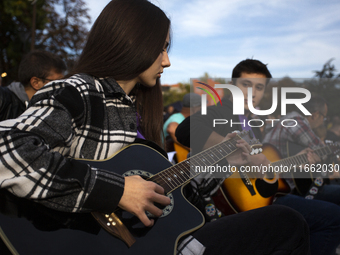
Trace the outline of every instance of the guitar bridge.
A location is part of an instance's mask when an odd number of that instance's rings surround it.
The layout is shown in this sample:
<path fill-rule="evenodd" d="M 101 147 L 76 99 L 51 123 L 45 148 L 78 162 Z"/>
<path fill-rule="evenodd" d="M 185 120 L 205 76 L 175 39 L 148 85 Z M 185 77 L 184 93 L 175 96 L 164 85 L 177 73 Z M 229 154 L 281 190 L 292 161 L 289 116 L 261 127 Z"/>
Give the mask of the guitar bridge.
<path fill-rule="evenodd" d="M 135 242 L 136 241 L 134 237 L 115 213 L 107 214 L 105 214 L 97 212 L 92 212 L 93 217 L 97 220 L 100 225 L 109 233 L 114 236 L 120 239 L 124 242 L 125 242 L 128 247 L 131 247 Z"/>
<path fill-rule="evenodd" d="M 246 174 L 241 173 L 241 178 L 243 182 L 252 196 L 256 195 L 256 193 L 253 185 L 249 178 Z"/>

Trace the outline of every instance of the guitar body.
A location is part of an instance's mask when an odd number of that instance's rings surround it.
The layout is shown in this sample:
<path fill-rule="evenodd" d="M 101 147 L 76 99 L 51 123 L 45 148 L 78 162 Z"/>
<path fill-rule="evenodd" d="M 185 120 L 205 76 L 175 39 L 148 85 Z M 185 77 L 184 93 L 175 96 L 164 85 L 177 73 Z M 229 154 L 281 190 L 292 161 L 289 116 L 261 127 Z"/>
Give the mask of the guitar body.
<path fill-rule="evenodd" d="M 330 178 L 332 173 L 328 172 L 297 171 L 292 173 L 292 177 L 294 182 L 296 191 L 302 196 L 306 196 L 311 188 L 316 187 L 318 188 L 327 183 L 329 183 Z M 338 157 L 340 154 L 340 143 L 338 142 L 326 141 L 326 146 L 315 149 L 314 151 L 320 158 L 324 158 L 331 159 L 327 157 L 334 155 Z M 305 148 L 292 142 L 287 142 L 287 152 L 288 156 L 292 157 L 297 157 L 300 155 L 296 155 Z M 315 164 L 321 166 L 330 165 L 331 161 L 327 164 Z M 304 163 L 308 164 L 308 159 Z M 317 169 L 320 171 L 320 168 Z"/>
<path fill-rule="evenodd" d="M 174 143 L 174 148 L 176 152 L 176 154 L 177 162 L 181 162 L 187 159 L 189 151 L 189 150 L 180 144 L 175 142 Z"/>
<path fill-rule="evenodd" d="M 164 209 L 161 217 L 156 219 L 153 228 L 145 227 L 138 218 L 120 209 L 115 213 L 131 234 L 135 240 L 130 249 L 123 241 L 104 230 L 90 213 L 68 213 L 55 211 L 33 202 L 13 196 L 6 191 L 1 191 L 0 196 L 1 213 L 0 218 L 0 235 L 13 254 L 91 254 L 117 254 L 121 255 L 130 254 L 175 254 L 178 242 L 181 237 L 203 226 L 204 222 L 203 215 L 184 198 L 181 187 L 175 190 L 170 194 L 171 204 Z M 102 161 L 85 161 L 92 166 L 113 171 L 121 174 L 151 176 L 173 165 L 165 157 L 154 149 L 148 146 L 140 144 L 133 144 L 126 147 L 110 159 Z"/>
<path fill-rule="evenodd" d="M 281 194 L 286 194 L 290 192 L 290 188 L 284 179 L 280 178 L 274 182 L 270 179 L 265 180 L 257 178 L 250 178 L 245 173 L 235 172 L 231 177 L 225 179 L 220 189 L 214 198 L 213 198 L 216 205 L 225 215 L 242 212 L 266 206 L 271 205 L 276 195 Z M 262 147 L 262 153 L 272 162 L 278 161 L 281 158 L 279 153 L 276 148 L 268 144 L 264 144 Z"/>

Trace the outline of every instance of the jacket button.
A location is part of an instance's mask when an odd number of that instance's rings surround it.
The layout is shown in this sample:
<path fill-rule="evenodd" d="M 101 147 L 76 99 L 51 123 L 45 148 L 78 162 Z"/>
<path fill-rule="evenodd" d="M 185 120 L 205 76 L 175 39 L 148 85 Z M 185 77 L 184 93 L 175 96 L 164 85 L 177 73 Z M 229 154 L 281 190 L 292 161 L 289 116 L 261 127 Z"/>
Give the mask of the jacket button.
<path fill-rule="evenodd" d="M 130 124 L 130 129 L 133 130 L 135 129 L 135 124 L 133 123 Z"/>

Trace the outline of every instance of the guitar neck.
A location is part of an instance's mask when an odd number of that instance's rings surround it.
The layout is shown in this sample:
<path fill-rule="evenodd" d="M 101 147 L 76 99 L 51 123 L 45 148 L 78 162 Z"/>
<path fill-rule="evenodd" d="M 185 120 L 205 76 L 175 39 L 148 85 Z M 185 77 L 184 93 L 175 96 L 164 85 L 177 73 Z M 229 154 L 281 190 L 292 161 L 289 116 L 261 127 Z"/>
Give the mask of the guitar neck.
<path fill-rule="evenodd" d="M 282 165 L 286 166 L 295 165 L 301 165 L 305 164 L 309 162 L 308 160 L 307 153 L 303 153 L 305 154 L 301 154 L 286 158 L 272 163 L 272 166 L 278 166 Z M 315 153 L 321 158 L 328 155 L 332 154 L 332 151 L 330 147 L 329 146 L 325 146 L 314 150 Z"/>
<path fill-rule="evenodd" d="M 208 149 L 201 152 L 185 160 L 162 171 L 148 179 L 160 185 L 164 188 L 166 194 L 170 193 L 174 190 L 183 185 L 187 183 L 192 179 L 200 174 L 201 171 L 197 171 L 197 166 L 201 169 L 205 167 L 211 166 L 215 164 L 238 149 L 236 146 L 237 140 L 241 139 L 241 137 L 237 136 L 236 137 L 213 146 Z"/>

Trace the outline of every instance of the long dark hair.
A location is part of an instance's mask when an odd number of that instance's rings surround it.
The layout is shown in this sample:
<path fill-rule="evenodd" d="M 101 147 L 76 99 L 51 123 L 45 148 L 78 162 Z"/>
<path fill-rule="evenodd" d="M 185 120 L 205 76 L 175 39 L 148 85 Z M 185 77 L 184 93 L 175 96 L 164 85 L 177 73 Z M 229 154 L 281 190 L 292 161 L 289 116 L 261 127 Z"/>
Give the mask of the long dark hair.
<path fill-rule="evenodd" d="M 163 11 L 159 8 L 146 0 L 112 0 L 103 10 L 95 22 L 88 36 L 87 42 L 81 55 L 74 68 L 73 73 L 86 73 L 96 77 L 111 77 L 117 80 L 128 80 L 133 79 L 146 70 L 152 65 L 164 48 L 164 44 L 170 29 L 170 21 Z M 149 88 L 142 86 L 138 89 L 136 102 L 138 111 L 142 119 L 141 124 L 142 129 L 146 138 L 155 142 L 161 144 L 162 131 L 163 107 L 162 96 L 159 82 L 158 80 L 156 86 Z"/>
<path fill-rule="evenodd" d="M 140 123 L 142 131 L 146 139 L 153 141 L 159 145 L 164 148 L 163 139 L 162 140 L 163 134 L 163 106 L 162 108 L 163 102 L 163 98 L 160 83 L 158 78 L 156 84 L 153 88 L 142 86 L 138 89 L 137 97 L 136 101 L 137 105 L 137 111 L 140 115 L 141 119 Z"/>

